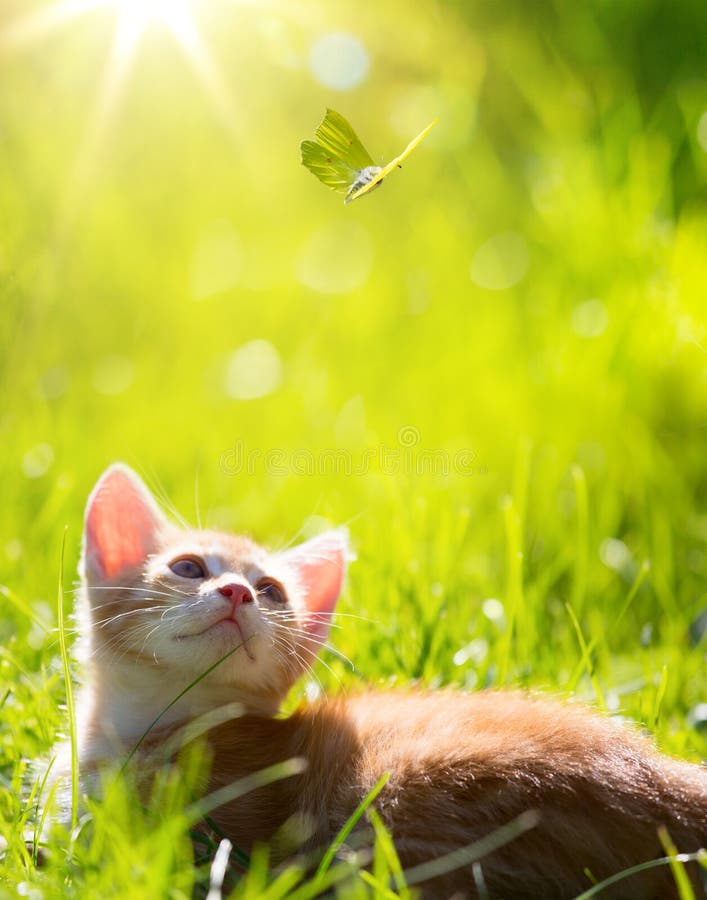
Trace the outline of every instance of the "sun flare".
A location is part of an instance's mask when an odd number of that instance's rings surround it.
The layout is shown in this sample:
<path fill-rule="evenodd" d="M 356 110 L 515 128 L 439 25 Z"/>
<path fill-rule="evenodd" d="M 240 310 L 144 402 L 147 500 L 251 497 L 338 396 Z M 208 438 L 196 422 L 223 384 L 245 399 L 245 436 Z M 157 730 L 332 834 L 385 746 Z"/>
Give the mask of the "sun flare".
<path fill-rule="evenodd" d="M 43 38 L 72 20 L 90 12 L 102 9 L 111 11 L 115 15 L 118 34 L 129 35 L 133 43 L 137 42 L 145 30 L 153 25 L 164 25 L 184 43 L 189 43 L 197 31 L 191 8 L 195 0 L 57 0 L 9 24 L 0 36 L 0 46 L 18 49 Z"/>
<path fill-rule="evenodd" d="M 137 42 L 145 30 L 153 24 L 163 24 L 184 44 L 193 43 L 196 31 L 189 0 L 100 0 L 99 4 L 114 9 L 117 13 L 119 30 L 129 37 L 132 42 Z"/>
<path fill-rule="evenodd" d="M 105 5 L 112 5 L 122 14 L 146 21 L 153 19 L 167 21 L 174 10 L 187 6 L 186 0 L 105 0 Z"/>
<path fill-rule="evenodd" d="M 85 133 L 77 152 L 73 176 L 67 180 L 66 201 L 58 231 L 64 233 L 82 202 L 85 191 L 97 174 L 101 149 L 115 123 L 123 93 L 143 36 L 150 29 L 160 29 L 169 32 L 183 52 L 184 58 L 203 88 L 214 115 L 231 138 L 236 140 L 238 132 L 231 93 L 219 70 L 199 29 L 194 13 L 199 0 L 56 0 L 14 21 L 0 33 L 0 51 L 21 52 L 71 26 L 72 21 L 91 13 L 104 10 L 114 19 L 112 44 L 106 56 L 101 72 L 97 73 L 95 100 L 87 117 Z"/>

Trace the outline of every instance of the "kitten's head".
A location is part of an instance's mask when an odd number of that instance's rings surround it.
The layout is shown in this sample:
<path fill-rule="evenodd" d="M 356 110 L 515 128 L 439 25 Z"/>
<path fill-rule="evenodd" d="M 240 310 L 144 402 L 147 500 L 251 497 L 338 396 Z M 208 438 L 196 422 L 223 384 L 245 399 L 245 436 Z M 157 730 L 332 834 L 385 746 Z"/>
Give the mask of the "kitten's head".
<path fill-rule="evenodd" d="M 167 520 L 143 482 L 128 467 L 116 463 L 102 475 L 87 503 L 81 571 L 84 587 L 83 631 L 92 661 L 110 677 L 110 666 L 120 661 L 163 671 L 176 689 L 201 674 L 227 655 L 203 681 L 220 687 L 234 686 L 234 700 L 242 693 L 266 697 L 278 703 L 299 675 L 310 665 L 324 641 L 345 574 L 348 551 L 345 531 L 331 531 L 289 550 L 271 554 L 247 538 L 211 531 L 181 529 Z"/>

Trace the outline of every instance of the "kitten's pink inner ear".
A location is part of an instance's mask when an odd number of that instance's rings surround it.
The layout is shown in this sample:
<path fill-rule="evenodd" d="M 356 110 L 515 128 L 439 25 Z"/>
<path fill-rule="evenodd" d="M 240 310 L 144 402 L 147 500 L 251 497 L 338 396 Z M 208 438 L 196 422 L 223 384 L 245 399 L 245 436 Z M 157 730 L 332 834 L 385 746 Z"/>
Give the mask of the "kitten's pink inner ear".
<path fill-rule="evenodd" d="M 302 596 L 305 609 L 312 614 L 307 627 L 311 634 L 321 639 L 325 638 L 329 630 L 330 619 L 343 586 L 347 565 L 350 554 L 346 533 L 342 531 L 331 531 L 304 543 L 285 554 L 286 563 L 295 570 Z"/>
<path fill-rule="evenodd" d="M 100 479 L 88 502 L 85 527 L 85 561 L 88 574 L 101 578 L 112 579 L 126 569 L 140 566 L 149 554 L 156 549 L 158 533 L 164 523 L 164 518 L 154 502 L 151 495 L 137 475 L 121 464 L 110 467 Z"/>

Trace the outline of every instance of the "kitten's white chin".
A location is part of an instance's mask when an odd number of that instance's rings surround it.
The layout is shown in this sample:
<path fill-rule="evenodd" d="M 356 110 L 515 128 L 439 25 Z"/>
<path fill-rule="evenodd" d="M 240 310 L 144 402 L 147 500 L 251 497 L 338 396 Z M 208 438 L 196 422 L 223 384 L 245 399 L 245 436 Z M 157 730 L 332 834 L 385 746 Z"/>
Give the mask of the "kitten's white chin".
<path fill-rule="evenodd" d="M 243 649 L 245 654 L 251 661 L 255 661 L 255 656 L 253 652 L 253 642 L 257 634 L 250 629 L 246 623 L 241 622 L 237 616 L 231 616 L 218 619 L 197 632 L 183 633 L 176 636 L 175 641 L 184 644 L 184 649 L 188 652 L 189 645 L 203 647 L 207 653 L 213 654 L 216 660 L 230 652 L 236 653 L 239 648 Z"/>
<path fill-rule="evenodd" d="M 256 634 L 248 634 L 236 619 L 224 619 L 209 628 L 209 636 L 216 640 L 221 640 L 226 644 L 231 644 L 235 641 L 235 648 L 243 649 L 246 655 L 251 661 L 256 661 L 251 646 Z"/>

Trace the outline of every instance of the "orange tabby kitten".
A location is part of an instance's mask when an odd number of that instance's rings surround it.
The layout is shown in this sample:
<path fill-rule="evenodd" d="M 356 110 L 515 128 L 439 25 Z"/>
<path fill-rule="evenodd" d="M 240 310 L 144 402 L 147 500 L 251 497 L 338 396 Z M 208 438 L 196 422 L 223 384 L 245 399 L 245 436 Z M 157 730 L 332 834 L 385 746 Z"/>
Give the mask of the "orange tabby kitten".
<path fill-rule="evenodd" d="M 707 770 L 659 754 L 648 739 L 622 724 L 579 707 L 511 692 L 373 692 L 321 701 L 277 719 L 280 702 L 323 644 L 344 577 L 348 551 L 345 536 L 335 530 L 287 551 L 271 554 L 247 539 L 209 531 L 185 531 L 168 522 L 141 481 L 126 466 L 114 465 L 103 474 L 88 502 L 82 562 L 83 593 L 80 613 L 87 670 L 86 684 L 79 699 L 80 766 L 85 774 L 102 761 L 124 758 L 152 723 L 190 682 L 232 652 L 162 715 L 141 749 L 155 753 L 179 727 L 214 709 L 236 702 L 243 713 L 213 726 L 207 734 L 212 757 L 211 790 L 295 756 L 307 761 L 305 770 L 219 807 L 211 819 L 242 848 L 272 839 L 287 821 L 307 822 L 306 848 L 324 848 L 385 771 L 392 774 L 375 802 L 406 868 L 435 859 L 482 838 L 529 809 L 537 811 L 537 825 L 483 858 L 475 873 L 469 864 L 422 884 L 427 898 L 476 897 L 481 882 L 491 898 L 569 898 L 592 886 L 587 871 L 597 880 L 663 855 L 657 829 L 664 824 L 681 852 L 691 852 L 707 844 Z M 618 883 L 602 896 L 638 898 L 675 896 L 669 867 L 661 866 Z M 691 863 L 691 876 L 698 891 L 698 867 Z"/>

